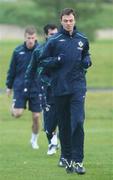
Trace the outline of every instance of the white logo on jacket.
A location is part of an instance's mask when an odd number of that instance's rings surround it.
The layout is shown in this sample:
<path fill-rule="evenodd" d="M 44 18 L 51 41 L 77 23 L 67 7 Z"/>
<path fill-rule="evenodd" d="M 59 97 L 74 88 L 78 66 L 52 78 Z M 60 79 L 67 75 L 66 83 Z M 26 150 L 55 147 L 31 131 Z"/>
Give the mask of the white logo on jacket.
<path fill-rule="evenodd" d="M 82 50 L 83 50 L 83 45 L 84 45 L 82 41 L 80 41 L 79 40 L 77 49 Z"/>
<path fill-rule="evenodd" d="M 65 39 L 61 39 L 58 41 L 62 42 L 67 41 Z"/>
<path fill-rule="evenodd" d="M 18 54 L 22 54 L 21 55 L 26 53 L 23 51 L 22 51 Z"/>

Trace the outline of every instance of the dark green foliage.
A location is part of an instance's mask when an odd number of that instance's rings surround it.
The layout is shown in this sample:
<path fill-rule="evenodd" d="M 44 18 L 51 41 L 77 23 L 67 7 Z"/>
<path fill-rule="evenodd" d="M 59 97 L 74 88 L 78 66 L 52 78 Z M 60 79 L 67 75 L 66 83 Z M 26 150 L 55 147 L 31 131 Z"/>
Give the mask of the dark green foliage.
<path fill-rule="evenodd" d="M 77 26 L 79 27 L 80 31 L 82 31 L 92 40 L 94 39 L 94 35 L 95 29 L 101 28 L 106 28 L 106 26 L 109 28 L 113 27 L 112 18 L 112 8 L 113 4 L 112 3 L 104 4 L 104 0 L 93 0 L 95 1 L 87 0 L 86 1 L 80 0 L 66 0 L 36 0 L 22 1 L 20 0 L 10 3 L 0 3 L 0 8 L 1 6 L 0 13 L 0 23 L 15 24 L 21 26 L 25 26 L 29 24 L 33 24 L 34 25 L 38 28 L 38 32 L 41 33 L 42 31 L 43 26 L 48 23 L 56 23 L 59 27 L 60 23 L 60 11 L 65 8 L 69 7 L 74 9 L 77 13 Z M 106 2 L 110 2 L 112 1 L 108 1 Z"/>

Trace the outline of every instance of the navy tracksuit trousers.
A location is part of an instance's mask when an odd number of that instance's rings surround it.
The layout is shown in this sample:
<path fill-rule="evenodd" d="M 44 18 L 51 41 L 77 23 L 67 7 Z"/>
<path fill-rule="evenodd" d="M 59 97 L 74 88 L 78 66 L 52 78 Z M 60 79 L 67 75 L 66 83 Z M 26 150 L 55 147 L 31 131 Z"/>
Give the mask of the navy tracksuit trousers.
<path fill-rule="evenodd" d="M 62 153 L 64 158 L 68 159 L 69 161 L 72 160 L 76 162 L 82 162 L 84 157 L 84 127 L 83 127 L 85 115 L 84 110 L 85 91 L 84 90 L 82 91 L 78 91 L 73 94 L 68 95 L 58 96 L 56 98 L 56 103 L 58 116 L 59 136 L 61 144 L 61 153 Z"/>
<path fill-rule="evenodd" d="M 51 138 L 53 137 L 53 133 L 56 129 L 58 124 L 58 119 L 56 111 L 56 107 L 54 97 L 50 94 L 52 94 L 51 91 L 51 87 L 47 87 L 45 93 L 45 95 L 44 95 L 46 99 L 46 105 L 48 105 L 48 108 L 44 108 L 44 130 L 46 131 L 47 139 L 48 137 L 48 142 L 51 143 Z"/>
<path fill-rule="evenodd" d="M 51 135 L 51 136 L 50 140 L 52 137 L 52 133 L 55 131 L 58 124 L 57 120 L 58 122 L 58 120 L 56 112 L 56 109 L 55 104 L 49 104 L 49 107 L 47 111 L 45 109 L 44 112 L 44 128 L 47 133 Z"/>

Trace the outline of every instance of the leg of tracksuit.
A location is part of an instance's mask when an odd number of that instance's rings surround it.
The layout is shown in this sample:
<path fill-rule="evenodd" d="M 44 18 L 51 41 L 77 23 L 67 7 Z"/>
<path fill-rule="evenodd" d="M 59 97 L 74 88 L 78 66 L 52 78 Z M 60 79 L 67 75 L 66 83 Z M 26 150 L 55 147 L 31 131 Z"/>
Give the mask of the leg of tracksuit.
<path fill-rule="evenodd" d="M 56 97 L 57 112 L 59 117 L 58 120 L 59 131 L 59 135 L 61 146 L 61 153 L 62 153 L 64 158 L 66 158 L 69 162 L 71 159 L 71 126 L 70 111 L 70 106 L 69 101 L 70 97 L 71 96 L 68 95 L 64 96 Z"/>
<path fill-rule="evenodd" d="M 48 132 L 48 126 L 49 122 L 49 118 L 48 114 L 49 116 L 49 111 L 46 111 L 45 108 L 43 113 L 44 115 L 43 114 L 44 122 L 44 130 L 46 133 L 47 138 L 48 140 L 48 144 L 52 143 L 51 142 L 52 134 Z"/>
<path fill-rule="evenodd" d="M 45 115 L 46 115 L 45 120 L 46 118 L 45 122 L 46 121 L 45 125 L 45 129 L 49 144 L 51 141 L 52 136 L 53 138 L 53 132 L 55 131 L 58 124 L 57 120 L 58 118 L 57 117 L 56 108 L 55 104 L 51 104 L 49 110 L 50 111 L 47 111 Z"/>
<path fill-rule="evenodd" d="M 73 94 L 71 101 L 71 119 L 72 135 L 72 159 L 76 162 L 82 162 L 84 157 L 84 127 L 83 127 L 85 116 L 84 107 L 85 93 L 84 91 L 80 91 Z"/>
<path fill-rule="evenodd" d="M 48 131 L 49 133 L 53 133 L 56 129 L 58 123 L 58 119 L 56 111 L 56 107 L 55 104 L 51 104 L 50 110 L 51 111 L 47 113 L 49 113 L 49 117 L 48 126 L 47 124 Z"/>

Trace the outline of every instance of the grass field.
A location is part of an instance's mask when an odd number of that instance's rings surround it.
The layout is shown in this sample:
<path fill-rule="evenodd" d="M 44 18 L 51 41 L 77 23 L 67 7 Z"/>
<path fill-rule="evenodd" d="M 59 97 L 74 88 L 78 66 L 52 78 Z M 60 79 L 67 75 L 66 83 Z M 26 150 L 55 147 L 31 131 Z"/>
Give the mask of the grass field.
<path fill-rule="evenodd" d="M 58 160 L 60 150 L 55 156 L 49 157 L 46 155 L 47 147 L 47 141 L 44 132 L 40 131 L 39 141 L 40 149 L 36 151 L 32 150 L 29 144 L 29 142 L 31 131 L 31 114 L 26 111 L 22 118 L 18 119 L 18 120 L 11 117 L 9 109 L 11 101 L 11 99 L 8 99 L 5 94 L 0 95 L 0 179 L 3 180 L 58 180 L 73 180 L 77 179 L 90 180 L 112 180 L 113 178 L 113 127 L 112 117 L 113 113 L 113 92 L 94 92 L 88 92 L 86 100 L 86 108 L 85 137 L 85 158 L 84 160 L 87 171 L 86 175 L 82 176 L 79 176 L 75 174 L 66 174 L 63 168 L 57 167 Z"/>
<path fill-rule="evenodd" d="M 91 56 L 93 64 L 93 66 L 88 70 L 87 77 L 88 83 L 88 87 L 112 87 L 113 74 L 112 71 L 113 67 L 113 63 L 112 59 L 113 57 L 112 53 L 113 41 L 97 41 L 95 42 L 90 44 L 91 52 Z M 5 88 L 5 86 L 6 72 L 7 72 L 10 61 L 11 55 L 13 50 L 20 42 L 2 41 L 0 45 L 0 52 L 1 50 L 0 57 L 0 72 L 2 72 L 0 75 L 0 88 Z"/>
<path fill-rule="evenodd" d="M 91 56 L 93 65 L 92 68 L 89 69 L 88 76 L 88 86 L 91 87 L 113 87 L 112 85 L 113 79 L 113 71 L 112 73 L 113 67 L 113 60 L 112 62 L 113 56 L 112 51 L 113 45 L 113 41 L 95 41 L 97 42 L 93 43 L 90 45 L 91 49 Z"/>

